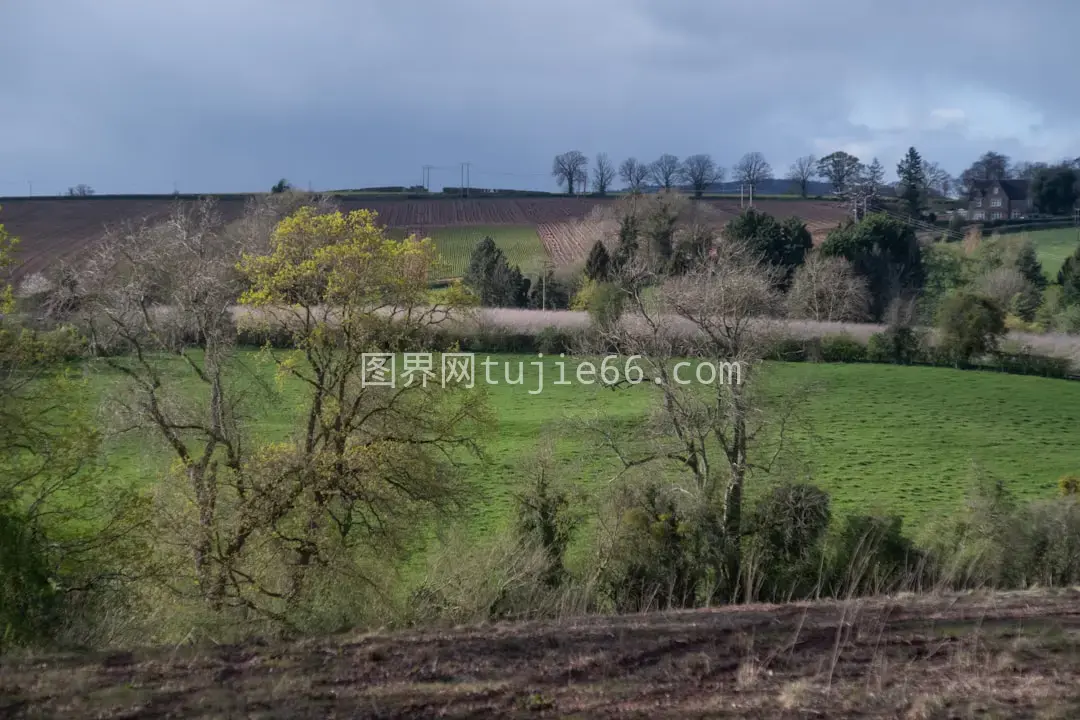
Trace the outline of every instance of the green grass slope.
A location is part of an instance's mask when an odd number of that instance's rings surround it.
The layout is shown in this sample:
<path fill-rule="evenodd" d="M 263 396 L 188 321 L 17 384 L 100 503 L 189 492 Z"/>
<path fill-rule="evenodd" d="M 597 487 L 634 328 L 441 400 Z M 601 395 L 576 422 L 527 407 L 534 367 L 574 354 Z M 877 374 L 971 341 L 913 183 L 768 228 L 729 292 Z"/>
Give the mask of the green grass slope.
<path fill-rule="evenodd" d="M 433 240 L 446 266 L 440 274 L 449 277 L 461 277 L 468 266 L 469 259 L 477 243 L 489 235 L 504 253 L 511 265 L 518 265 L 524 274 L 539 273 L 549 256 L 540 239 L 534 226 L 522 225 L 462 226 L 429 229 L 423 233 Z M 391 234 L 402 238 L 406 233 L 402 230 L 394 230 Z"/>
<path fill-rule="evenodd" d="M 1057 229 L 1044 230 L 1028 233 L 1028 235 L 1036 245 L 1039 259 L 1047 276 L 1052 280 L 1056 280 L 1057 274 L 1066 258 L 1072 254 L 1080 244 L 1080 228 L 1063 228 Z"/>
<path fill-rule="evenodd" d="M 1053 495 L 1059 475 L 1080 470 L 1080 446 L 1076 442 L 1076 428 L 1080 426 L 1080 383 L 995 373 L 895 366 L 771 363 L 764 379 L 768 395 L 778 401 L 809 390 L 789 439 L 790 454 L 785 463 L 787 478 L 809 478 L 831 493 L 836 513 L 888 512 L 903 516 L 907 525 L 919 526 L 952 513 L 969 489 L 975 464 L 1005 479 L 1019 496 L 1029 498 Z M 598 490 L 612 480 L 618 468 L 613 456 L 576 430 L 573 422 L 599 416 L 628 424 L 641 419 L 658 394 L 648 384 L 615 391 L 594 386 L 551 384 L 558 376 L 557 359 L 544 358 L 544 390 L 535 394 L 539 379 L 535 356 L 504 355 L 490 372 L 498 384 L 477 383 L 476 392 L 486 392 L 497 415 L 497 430 L 484 443 L 491 463 L 470 462 L 468 471 L 476 499 L 469 525 L 479 534 L 491 532 L 509 522 L 514 494 L 532 469 L 534 453 L 543 439 L 557 440 L 556 453 L 561 475 L 585 490 Z M 109 456 L 116 479 L 145 484 L 160 478 L 169 458 L 162 448 L 135 437 L 122 436 L 111 441 Z M 283 439 L 296 430 L 297 386 L 286 386 L 279 403 L 258 408 L 255 429 L 265 439 Z M 271 377 L 273 371 L 251 350 L 240 357 L 254 376 Z M 104 370 L 88 375 L 99 394 L 104 394 L 117 377 Z M 517 376 L 517 363 L 524 363 L 523 385 L 507 385 L 502 362 L 511 363 L 511 377 Z M 575 361 L 566 358 L 567 378 L 573 379 Z M 201 391 L 191 383 L 192 400 Z M 754 489 L 765 481 L 754 479 Z"/>

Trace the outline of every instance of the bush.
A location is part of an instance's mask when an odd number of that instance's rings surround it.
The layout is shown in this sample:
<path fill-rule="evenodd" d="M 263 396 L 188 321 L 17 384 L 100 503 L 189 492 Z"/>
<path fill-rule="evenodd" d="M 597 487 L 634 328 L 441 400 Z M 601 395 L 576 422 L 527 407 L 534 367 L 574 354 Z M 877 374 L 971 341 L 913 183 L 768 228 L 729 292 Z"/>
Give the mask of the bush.
<path fill-rule="evenodd" d="M 820 341 L 821 361 L 829 363 L 848 363 L 865 362 L 868 356 L 867 347 L 850 335 L 824 336 Z"/>
<path fill-rule="evenodd" d="M 882 594 L 919 587 L 923 580 L 924 556 L 902 532 L 902 519 L 895 516 L 856 515 L 847 517 L 830 539 L 826 569 L 826 593 L 835 596 Z"/>
<path fill-rule="evenodd" d="M 1071 496 L 1080 495 L 1080 475 L 1074 474 L 1066 474 L 1059 478 L 1058 485 L 1060 495 L 1065 496 Z"/>
<path fill-rule="evenodd" d="M 547 326 L 536 335 L 534 343 L 536 352 L 547 355 L 572 354 L 574 347 L 574 337 L 572 333 L 564 329 L 554 326 Z"/>
<path fill-rule="evenodd" d="M 915 332 L 911 328 L 903 326 L 893 326 L 880 333 L 873 334 L 868 341 L 865 354 L 868 361 L 877 363 L 910 364 L 916 361 L 919 357 L 922 344 Z"/>
<path fill-rule="evenodd" d="M 827 532 L 830 520 L 830 500 L 828 494 L 814 486 L 806 484 L 784 484 L 773 488 L 754 508 L 749 518 L 748 527 L 750 537 L 744 569 L 752 597 L 762 602 L 779 602 L 811 595 L 816 584 L 820 561 L 822 540 Z"/>
<path fill-rule="evenodd" d="M 939 312 L 940 345 L 951 357 L 955 366 L 968 365 L 973 358 L 996 350 L 999 342 L 1006 332 L 1004 311 L 998 304 L 987 298 L 966 293 L 961 293 L 948 298 Z"/>
<path fill-rule="evenodd" d="M 1068 358 L 1054 357 L 1027 352 L 1009 353 L 998 352 L 994 354 L 990 366 L 1006 373 L 1026 375 L 1035 375 L 1054 378 L 1066 378 L 1071 374 L 1072 364 Z"/>
<path fill-rule="evenodd" d="M 589 298 L 587 309 L 591 319 L 595 326 L 602 329 L 609 329 L 618 322 L 622 315 L 625 304 L 626 296 L 622 289 L 611 283 L 599 283 Z"/>
<path fill-rule="evenodd" d="M 703 568 L 697 553 L 697 534 L 688 513 L 677 503 L 678 495 L 668 487 L 650 484 L 643 488 L 627 490 L 615 509 L 620 518 L 617 534 L 612 540 L 609 558 L 601 573 L 599 590 L 615 613 L 626 613 L 694 606 L 704 575 Z"/>

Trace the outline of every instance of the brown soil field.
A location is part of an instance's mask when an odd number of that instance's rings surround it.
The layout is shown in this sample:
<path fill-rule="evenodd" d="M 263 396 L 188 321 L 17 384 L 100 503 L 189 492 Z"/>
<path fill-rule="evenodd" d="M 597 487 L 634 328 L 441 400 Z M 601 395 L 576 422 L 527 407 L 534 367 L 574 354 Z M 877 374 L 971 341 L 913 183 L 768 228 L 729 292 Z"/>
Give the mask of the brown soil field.
<path fill-rule="evenodd" d="M 421 631 L 382 632 L 277 642 L 254 641 L 236 645 L 192 645 L 87 654 L 22 654 L 0 659 L 0 717 L 101 718 L 493 718 L 497 717 L 660 718 L 1080 718 L 1080 589 L 1053 591 L 923 596 L 717 609 Z"/>
<path fill-rule="evenodd" d="M 57 260 L 72 257 L 102 235 L 104 228 L 127 220 L 166 218 L 174 201 L 169 195 L 156 198 L 58 198 L 8 199 L 0 202 L 0 220 L 10 232 L 21 239 L 20 264 L 15 271 L 16 280 L 31 273 L 41 271 Z M 548 249 L 559 262 L 576 260 L 579 254 L 561 246 L 559 224 L 584 220 L 594 208 L 612 200 L 597 198 L 503 198 L 409 200 L 356 198 L 342 195 L 336 198 L 342 210 L 369 209 L 377 212 L 381 221 L 389 227 L 421 230 L 428 227 L 464 225 L 535 225 L 542 228 L 555 228 L 556 232 Z M 842 204 L 823 201 L 764 200 L 755 203 L 755 207 L 780 217 L 796 215 L 804 219 L 813 230 L 831 229 L 845 216 Z M 238 217 L 244 210 L 244 198 L 232 196 L 218 199 L 221 213 L 226 220 Z M 731 199 L 705 199 L 723 215 L 733 216 L 739 212 L 739 201 Z"/>

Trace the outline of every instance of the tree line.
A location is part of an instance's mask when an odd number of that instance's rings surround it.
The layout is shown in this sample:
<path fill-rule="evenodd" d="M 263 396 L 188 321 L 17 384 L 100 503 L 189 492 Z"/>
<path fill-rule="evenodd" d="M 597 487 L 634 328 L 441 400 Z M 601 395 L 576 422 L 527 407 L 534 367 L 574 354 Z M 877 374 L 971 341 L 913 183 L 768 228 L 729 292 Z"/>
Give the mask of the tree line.
<path fill-rule="evenodd" d="M 807 197 L 810 182 L 818 179 L 828 182 L 836 195 L 875 199 L 885 187 L 895 187 L 897 196 L 913 211 L 925 205 L 929 197 L 969 196 L 981 182 L 1013 179 L 1033 181 L 1038 206 L 1046 208 L 1045 212 L 1056 213 L 1075 203 L 1080 157 L 1065 159 L 1057 163 L 1035 162 L 1013 162 L 1008 156 L 988 150 L 955 178 L 937 162 L 926 160 L 913 146 L 898 164 L 895 183 L 886 183 L 884 166 L 876 157 L 867 162 L 845 151 L 836 151 L 820 158 L 812 154 L 799 157 L 790 165 L 785 176 L 802 197 Z M 592 191 L 600 195 L 610 193 L 617 177 L 629 192 L 641 192 L 648 184 L 668 191 L 678 186 L 684 187 L 700 198 L 712 185 L 724 182 L 728 171 L 705 152 L 680 159 L 676 155 L 665 154 L 648 163 L 631 156 L 617 166 L 605 152 L 595 156 L 590 172 L 588 157 L 576 150 L 559 154 L 553 159 L 552 176 L 568 193 L 583 192 L 591 185 Z M 751 192 L 764 181 L 773 179 L 773 169 L 761 152 L 747 152 L 731 167 L 731 178 Z"/>

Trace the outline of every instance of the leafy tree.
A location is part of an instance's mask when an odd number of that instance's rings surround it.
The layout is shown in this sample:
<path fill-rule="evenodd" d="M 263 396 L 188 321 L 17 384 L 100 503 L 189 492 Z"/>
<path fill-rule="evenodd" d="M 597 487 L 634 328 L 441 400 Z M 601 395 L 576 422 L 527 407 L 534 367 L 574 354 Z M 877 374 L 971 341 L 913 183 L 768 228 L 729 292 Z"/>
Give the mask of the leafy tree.
<path fill-rule="evenodd" d="M 1057 276 L 1057 280 L 1062 289 L 1062 299 L 1065 305 L 1073 305 L 1080 304 L 1080 246 L 1065 260 Z"/>
<path fill-rule="evenodd" d="M 1031 191 L 1035 206 L 1039 212 L 1054 215 L 1063 215 L 1071 212 L 1080 196 L 1080 172 L 1070 167 L 1062 165 L 1051 168 L 1046 168 L 1035 172 L 1031 184 Z"/>
<path fill-rule="evenodd" d="M 1006 331 L 1004 310 L 992 300 L 975 294 L 959 293 L 946 300 L 939 312 L 938 326 L 941 334 L 941 347 L 950 355 L 957 366 L 965 365 L 974 357 L 996 350 Z"/>
<path fill-rule="evenodd" d="M 812 238 L 804 223 L 796 217 L 790 217 L 779 223 L 772 215 L 750 208 L 731 220 L 725 228 L 725 236 L 744 243 L 762 256 L 765 261 L 783 270 L 784 284 L 799 265 L 801 265 L 807 252 L 812 248 Z"/>
<path fill-rule="evenodd" d="M 4 282 L 5 272 L 15 264 L 14 253 L 18 243 L 18 239 L 9 233 L 1 222 L 0 224 L 0 316 L 10 312 L 14 305 L 13 290 L 9 282 Z"/>
<path fill-rule="evenodd" d="M 281 194 L 293 189 L 293 186 L 285 178 L 281 178 L 276 184 L 272 186 L 271 191 L 272 194 Z"/>
<path fill-rule="evenodd" d="M 993 151 L 989 151 L 985 153 L 960 175 L 960 183 L 964 194 L 970 194 L 979 183 L 995 180 L 1004 180 L 1012 177 L 1012 169 L 1010 160 L 1008 156 Z"/>
<path fill-rule="evenodd" d="M 654 201 L 649 204 L 647 213 L 644 219 L 644 234 L 648 241 L 649 251 L 658 268 L 668 269 L 673 256 L 675 244 L 675 236 L 679 217 L 680 203 L 680 196 L 669 192 L 662 192 L 655 197 Z"/>
<path fill-rule="evenodd" d="M 552 174 L 556 179 L 560 187 L 565 187 L 568 194 L 573 195 L 575 189 L 582 180 L 585 174 L 585 170 L 588 162 L 586 157 L 579 151 L 574 150 L 556 156 L 553 161 Z"/>
<path fill-rule="evenodd" d="M 905 156 L 897 165 L 897 174 L 899 179 L 898 196 L 907 204 L 909 213 L 914 217 L 918 217 L 924 204 L 926 180 L 921 156 L 914 147 L 910 147 Z"/>
<path fill-rule="evenodd" d="M 642 223 L 637 213 L 632 210 L 620 216 L 617 240 L 617 246 L 611 260 L 611 270 L 617 272 L 626 266 L 637 254 L 639 248 Z"/>
<path fill-rule="evenodd" d="M 408 379 L 371 360 L 367 354 L 422 350 L 424 334 L 435 328 L 457 304 L 456 297 L 437 307 L 429 302 L 428 278 L 438 254 L 430 240 L 388 238 L 370 210 L 319 214 L 305 207 L 278 223 L 266 253 L 244 253 L 238 268 L 249 289 L 239 298 L 266 330 L 285 335 L 300 353 L 269 354 L 282 378 L 292 378 L 304 389 L 298 433 L 288 441 L 262 446 L 245 474 L 254 487 L 272 490 L 250 513 L 268 560 L 281 559 L 288 571 L 274 584 L 286 600 L 262 599 L 286 611 L 318 606 L 315 596 L 347 574 L 369 584 L 379 582 L 369 569 L 373 561 L 396 562 L 417 542 L 429 521 L 455 508 L 463 488 L 457 458 L 476 449 L 477 434 L 487 426 L 482 394 L 424 377 L 421 372 Z M 322 568 L 331 570 L 321 585 L 314 580 Z M 265 583 L 259 567 L 248 569 Z"/>
<path fill-rule="evenodd" d="M 858 175 L 860 162 L 858 158 L 843 151 L 838 151 L 818 160 L 817 166 L 817 174 L 825 178 L 831 183 L 836 194 L 842 195 L 847 191 L 849 183 Z"/>
<path fill-rule="evenodd" d="M 492 238 L 486 237 L 475 246 L 463 279 L 465 284 L 474 291 L 482 305 L 486 307 L 523 307 L 528 290 L 528 282 L 522 275 L 519 268 L 510 266 L 502 250 L 496 246 Z"/>
<path fill-rule="evenodd" d="M 594 244 L 587 259 L 584 272 L 586 277 L 590 280 L 605 281 L 608 279 L 611 268 L 611 258 L 602 240 L 597 240 Z"/>
<path fill-rule="evenodd" d="M 843 257 L 852 263 L 857 273 L 866 278 L 871 296 L 871 316 L 879 319 L 892 301 L 921 288 L 924 280 L 921 249 L 912 227 L 903 221 L 883 213 L 870 213 L 857 223 L 850 222 L 831 232 L 819 250 L 824 256 Z"/>

